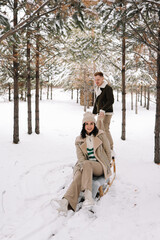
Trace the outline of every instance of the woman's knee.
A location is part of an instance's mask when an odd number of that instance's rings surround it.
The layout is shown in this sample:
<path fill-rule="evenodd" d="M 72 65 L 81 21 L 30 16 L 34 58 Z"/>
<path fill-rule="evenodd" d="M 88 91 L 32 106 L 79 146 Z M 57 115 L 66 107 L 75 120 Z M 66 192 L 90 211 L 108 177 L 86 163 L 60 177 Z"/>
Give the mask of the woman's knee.
<path fill-rule="evenodd" d="M 80 182 L 81 180 L 81 175 L 82 175 L 81 171 L 77 171 L 74 176 L 73 179 L 73 181 L 77 181 Z"/>
<path fill-rule="evenodd" d="M 83 169 L 90 168 L 92 168 L 91 162 L 89 160 L 85 160 L 87 161 L 84 161 L 83 165 Z"/>

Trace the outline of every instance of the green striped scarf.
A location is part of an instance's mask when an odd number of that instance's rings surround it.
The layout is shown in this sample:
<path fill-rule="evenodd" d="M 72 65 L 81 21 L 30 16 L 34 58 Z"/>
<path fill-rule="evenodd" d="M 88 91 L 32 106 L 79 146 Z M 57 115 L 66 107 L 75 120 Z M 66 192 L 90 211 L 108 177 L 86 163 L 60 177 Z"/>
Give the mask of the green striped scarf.
<path fill-rule="evenodd" d="M 96 158 L 94 154 L 94 149 L 92 147 L 91 149 L 87 148 L 87 151 L 89 160 L 97 161 L 96 160 Z"/>

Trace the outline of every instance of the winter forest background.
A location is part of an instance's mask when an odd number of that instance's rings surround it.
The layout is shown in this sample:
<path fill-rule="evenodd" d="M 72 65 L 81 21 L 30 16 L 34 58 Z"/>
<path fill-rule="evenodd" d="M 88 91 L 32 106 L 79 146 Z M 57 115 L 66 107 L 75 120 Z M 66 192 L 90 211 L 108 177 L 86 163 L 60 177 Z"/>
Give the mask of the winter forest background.
<path fill-rule="evenodd" d="M 44 149 L 48 151 L 47 140 L 51 138 L 54 132 L 55 136 L 62 136 L 55 142 L 58 146 L 54 156 L 58 157 L 58 150 L 72 127 L 71 123 L 67 120 L 64 131 L 60 128 L 57 115 L 63 118 L 63 113 L 68 111 L 66 118 L 71 116 L 77 123 L 69 142 L 68 151 L 72 152 L 74 139 L 81 123 L 83 112 L 91 109 L 94 102 L 94 72 L 103 71 L 105 78 L 114 90 L 115 102 L 115 113 L 112 132 L 115 140 L 119 163 L 117 167 L 119 171 L 118 180 L 107 200 L 103 199 L 99 211 L 99 222 L 108 221 L 103 214 L 103 209 L 108 210 L 105 205 L 105 200 L 109 205 L 113 201 L 116 207 L 112 219 L 114 223 L 121 223 L 116 213 L 120 216 L 122 209 L 118 208 L 118 199 L 123 202 L 122 193 L 127 197 L 129 193 L 135 198 L 141 194 L 140 205 L 145 204 L 135 229 L 126 220 L 133 217 L 133 223 L 137 222 L 136 216 L 128 211 L 124 223 L 128 224 L 128 233 L 125 238 L 121 229 L 116 227 L 117 236 L 111 232 L 112 225 L 109 221 L 107 231 L 111 239 L 118 239 L 118 234 L 122 234 L 124 240 L 129 238 L 129 231 L 135 230 L 136 234 L 133 239 L 156 239 L 159 234 L 158 225 L 160 220 L 156 210 L 158 206 L 159 196 L 157 192 L 159 188 L 160 140 L 160 1 L 150 0 L 146 1 L 128 0 L 81 0 L 69 0 L 65 1 L 53 0 L 44 1 L 28 0 L 0 0 L 0 93 L 1 129 L 0 148 L 2 152 L 1 159 L 2 183 L 7 181 L 10 174 L 13 178 L 13 165 L 17 163 L 16 155 L 23 158 L 22 165 L 28 164 L 32 168 L 34 168 L 25 149 L 34 144 L 37 150 L 37 155 L 33 155 L 35 160 L 34 164 L 38 164 L 41 152 L 38 155 L 38 144 L 45 139 Z M 0 227 L 2 239 L 22 239 L 22 233 L 15 234 L 15 229 L 24 224 L 24 220 L 31 216 L 31 212 L 25 212 L 26 204 L 22 207 L 18 192 L 20 187 L 17 179 L 14 175 L 15 196 L 13 189 L 7 197 L 18 203 L 19 219 L 13 217 L 15 212 L 10 211 L 10 201 L 5 203 L 10 213 L 5 215 L 3 199 L 7 192 L 7 187 L 1 190 L 2 207 L 1 211 L 5 216 Z M 55 188 L 51 195 L 63 193 L 56 189 L 64 185 L 62 178 L 58 187 L 51 182 L 49 168 L 53 167 L 57 177 L 58 173 L 66 180 L 71 174 L 71 168 L 75 160 L 71 155 L 71 161 L 53 165 L 45 165 L 46 172 L 38 167 L 35 171 L 40 171 L 42 176 L 49 172 L 47 180 L 49 188 Z M 35 210 L 33 201 L 35 204 L 37 212 L 44 203 L 41 194 L 42 189 L 37 188 L 37 195 L 33 193 L 37 183 L 29 192 L 29 198 L 33 200 L 31 210 Z M 60 219 L 56 225 L 57 229 L 63 227 L 62 233 L 58 233 L 60 238 L 66 234 L 70 240 L 71 223 L 62 223 L 65 219 Z M 134 178 L 132 184 L 128 185 L 125 194 L 122 189 L 129 179 L 130 166 L 138 172 L 137 178 Z M 74 214 L 75 230 L 73 239 L 78 239 L 79 232 L 75 222 L 79 219 L 85 222 L 84 216 Z M 27 180 L 22 177 L 23 200 L 27 198 L 28 189 L 24 190 Z M 150 218 L 149 222 L 141 223 L 144 214 L 149 208 L 152 213 L 146 216 Z M 131 164 L 126 163 L 127 159 L 124 154 L 127 148 L 129 155 L 132 151 Z M 149 235 L 141 235 L 140 228 L 144 233 L 147 228 L 151 230 Z M 154 209 L 146 200 L 145 196 L 149 197 L 151 202 L 155 202 Z M 132 145 L 130 141 L 130 135 L 138 141 Z M 9 149 L 9 154 L 7 153 L 7 161 L 3 161 L 3 157 L 6 157 L 5 149 Z M 147 185 L 148 176 L 152 176 L 149 186 Z M 34 170 L 30 175 L 29 181 L 33 180 Z M 100 228 L 102 232 L 102 239 L 106 236 L 105 231 Z M 49 217 L 48 222 L 52 216 L 45 212 L 45 216 Z M 140 146 L 145 140 L 147 147 Z M 116 199 L 115 190 L 120 189 Z M 45 239 L 51 229 L 44 233 Z M 134 186 L 134 195 L 131 191 L 131 185 Z M 124 163 L 126 167 L 125 171 L 120 163 Z M 13 227 L 9 228 L 11 222 L 15 222 Z M 120 179 L 124 173 L 127 178 Z M 137 154 L 137 152 L 138 144 L 141 148 Z M 130 130 L 132 125 L 135 135 Z M 61 171 L 64 166 L 64 177 Z M 138 159 L 140 167 L 137 171 Z M 6 185 L 10 191 L 12 186 Z M 28 138 L 24 135 L 21 131 L 27 134 Z M 74 110 L 77 115 L 74 119 Z M 21 165 L 18 171 L 23 170 Z M 23 209 L 24 215 L 19 211 Z M 145 129 L 142 134 L 143 124 Z M 50 196 L 45 201 L 50 201 Z M 93 228 L 88 228 L 94 233 Z M 17 145 L 19 153 L 15 149 Z M 50 157 L 46 153 L 45 158 Z M 39 215 L 35 217 L 37 222 Z M 41 226 L 41 220 L 37 226 Z M 87 224 L 92 220 L 86 220 Z M 73 101 L 77 104 L 75 108 Z M 148 164 L 149 159 L 152 166 Z M 146 193 L 142 194 L 145 188 Z M 118 133 L 113 128 L 118 129 Z M 46 126 L 43 125 L 46 120 Z M 152 216 L 153 212 L 156 217 Z"/>

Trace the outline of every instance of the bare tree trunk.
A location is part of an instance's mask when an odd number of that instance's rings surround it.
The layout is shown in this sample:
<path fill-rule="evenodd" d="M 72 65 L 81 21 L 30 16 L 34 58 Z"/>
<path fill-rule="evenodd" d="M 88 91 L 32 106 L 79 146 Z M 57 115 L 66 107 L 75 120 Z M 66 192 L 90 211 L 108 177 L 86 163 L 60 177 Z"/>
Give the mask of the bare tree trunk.
<path fill-rule="evenodd" d="M 94 104 L 96 100 L 96 98 L 95 88 L 94 86 L 93 93 L 93 106 Z"/>
<path fill-rule="evenodd" d="M 51 82 L 51 99 L 52 101 L 52 96 L 53 84 Z"/>
<path fill-rule="evenodd" d="M 40 39 L 39 30 L 39 22 L 37 25 L 37 29 L 36 44 L 36 90 L 35 105 L 35 130 L 36 134 L 39 134 L 40 133 L 39 122 L 39 37 Z"/>
<path fill-rule="evenodd" d="M 42 92 L 43 86 L 43 82 L 41 80 L 40 85 L 40 100 L 42 100 Z"/>
<path fill-rule="evenodd" d="M 157 86 L 156 84 L 157 92 L 156 107 L 156 111 L 155 128 L 155 149 L 154 162 L 158 164 L 160 164 L 160 28 L 159 26 L 158 35 L 158 46 L 157 63 Z M 160 9 L 159 11 L 159 24 L 160 22 Z"/>
<path fill-rule="evenodd" d="M 143 86 L 141 84 L 140 89 L 141 96 L 140 101 L 140 106 L 142 106 L 142 96 L 143 90 Z"/>
<path fill-rule="evenodd" d="M 21 89 L 20 92 L 20 100 L 24 101 L 22 100 L 24 100 L 23 93 L 23 89 Z"/>
<path fill-rule="evenodd" d="M 133 110 L 133 85 L 131 85 L 131 110 Z"/>
<path fill-rule="evenodd" d="M 122 47 L 122 130 L 121 139 L 124 140 L 126 139 L 126 98 L 125 100 L 126 96 L 125 79 L 125 48 L 126 50 L 125 41 L 125 19 L 123 19 L 123 30 Z"/>
<path fill-rule="evenodd" d="M 89 110 L 89 90 L 87 88 L 87 107 Z"/>
<path fill-rule="evenodd" d="M 84 112 L 86 112 L 86 78 L 85 69 L 84 72 Z"/>
<path fill-rule="evenodd" d="M 47 89 L 47 101 L 49 98 L 49 84 L 48 82 Z"/>
<path fill-rule="evenodd" d="M 86 112 L 86 107 L 87 109 L 86 102 L 86 90 L 84 88 L 84 112 Z"/>
<path fill-rule="evenodd" d="M 73 89 L 71 89 L 71 99 L 73 99 Z"/>
<path fill-rule="evenodd" d="M 146 109 L 149 110 L 150 98 L 150 87 L 148 85 L 147 92 L 147 97 L 148 95 L 147 100 L 147 105 Z"/>
<path fill-rule="evenodd" d="M 139 102 L 139 88 L 140 87 L 136 86 L 137 96 L 137 102 Z"/>
<path fill-rule="evenodd" d="M 146 86 L 144 86 L 144 106 L 146 109 Z"/>
<path fill-rule="evenodd" d="M 11 101 L 11 84 L 9 82 L 8 86 L 9 94 L 9 101 Z"/>
<path fill-rule="evenodd" d="M 135 114 L 138 114 L 138 90 L 136 85 L 136 93 L 135 106 Z"/>
<path fill-rule="evenodd" d="M 13 54 L 13 65 L 14 83 L 14 126 L 13 139 L 13 143 L 16 143 L 16 145 L 19 141 L 19 94 L 18 77 L 18 56 L 17 45 L 16 34 L 14 34 Z M 17 8 L 18 4 L 18 0 L 14 0 L 13 19 L 14 17 L 14 28 L 17 24 L 17 12 L 18 12 Z"/>
<path fill-rule="evenodd" d="M 32 117 L 31 102 L 31 74 L 30 59 L 30 31 L 28 27 L 27 30 L 27 100 L 28 116 L 28 134 L 32 134 Z"/>
<path fill-rule="evenodd" d="M 76 100 L 77 104 L 79 101 L 78 97 L 79 99 L 79 89 L 77 89 L 77 102 Z"/>
<path fill-rule="evenodd" d="M 117 87 L 117 101 L 119 101 L 119 92 Z"/>
<path fill-rule="evenodd" d="M 24 92 L 24 100 L 26 103 L 27 96 L 26 89 Z"/>
<path fill-rule="evenodd" d="M 94 91 L 92 91 L 92 107 L 94 104 Z"/>

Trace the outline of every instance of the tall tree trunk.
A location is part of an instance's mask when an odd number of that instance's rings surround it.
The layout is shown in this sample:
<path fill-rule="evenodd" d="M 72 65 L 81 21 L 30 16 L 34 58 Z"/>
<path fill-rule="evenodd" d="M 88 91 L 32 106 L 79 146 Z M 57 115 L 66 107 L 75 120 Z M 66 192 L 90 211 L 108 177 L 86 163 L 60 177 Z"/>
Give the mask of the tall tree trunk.
<path fill-rule="evenodd" d="M 135 114 L 138 114 L 138 90 L 136 85 L 136 93 L 135 106 Z"/>
<path fill-rule="evenodd" d="M 146 109 L 146 84 L 144 87 L 144 106 Z"/>
<path fill-rule="evenodd" d="M 51 101 L 52 99 L 52 94 L 53 88 L 53 84 L 51 82 Z"/>
<path fill-rule="evenodd" d="M 94 104 L 94 91 L 92 89 L 92 99 L 91 106 L 95 105 Z"/>
<path fill-rule="evenodd" d="M 27 99 L 27 93 L 25 89 L 24 94 L 24 100 L 26 103 Z"/>
<path fill-rule="evenodd" d="M 13 66 L 14 84 L 14 126 L 13 139 L 13 143 L 17 144 L 19 141 L 19 94 L 18 77 L 18 56 L 17 45 L 16 34 L 14 34 L 13 52 Z M 18 4 L 18 0 L 14 0 L 13 18 L 14 24 L 14 28 L 17 24 L 17 18 L 18 12 L 17 8 Z"/>
<path fill-rule="evenodd" d="M 42 100 L 42 96 L 43 86 L 43 82 L 41 80 L 40 85 L 40 100 Z"/>
<path fill-rule="evenodd" d="M 157 63 L 157 83 L 156 87 L 157 91 L 156 108 L 156 112 L 155 127 L 155 149 L 154 162 L 158 164 L 160 164 L 160 27 L 159 27 L 158 32 L 158 41 L 159 39 L 158 46 Z M 159 26 L 160 26 L 160 9 L 159 11 Z"/>
<path fill-rule="evenodd" d="M 73 89 L 71 89 L 71 99 L 73 99 Z"/>
<path fill-rule="evenodd" d="M 86 101 L 87 103 L 86 98 L 86 74 L 84 69 L 84 94 L 83 92 L 84 100 L 84 112 L 86 112 L 86 104 L 87 106 Z"/>
<path fill-rule="evenodd" d="M 8 86 L 9 94 L 9 101 L 11 101 L 11 84 L 9 82 Z"/>
<path fill-rule="evenodd" d="M 27 100 L 28 116 L 28 134 L 32 134 L 32 117 L 31 102 L 31 74 L 30 59 L 31 61 L 30 56 L 30 31 L 28 27 L 27 30 Z"/>
<path fill-rule="evenodd" d="M 147 90 L 147 104 L 146 109 L 149 110 L 150 98 L 150 87 L 148 85 Z"/>
<path fill-rule="evenodd" d="M 125 52 L 126 48 L 125 43 L 125 19 L 123 19 L 123 30 L 122 47 L 122 130 L 121 139 L 124 140 L 126 139 L 126 94 L 125 77 Z"/>
<path fill-rule="evenodd" d="M 136 89 L 137 93 L 137 102 L 140 102 L 140 97 L 139 90 L 139 86 L 137 86 L 137 91 Z"/>
<path fill-rule="evenodd" d="M 77 88 L 77 103 L 79 102 L 79 98 L 78 100 L 79 96 L 79 90 Z"/>
<path fill-rule="evenodd" d="M 47 101 L 49 98 L 49 84 L 48 82 L 47 89 Z"/>
<path fill-rule="evenodd" d="M 37 25 L 37 29 L 36 44 L 36 90 L 35 105 L 35 130 L 36 134 L 39 134 L 40 133 L 39 120 L 39 42 L 40 38 L 39 31 L 39 22 Z"/>
<path fill-rule="evenodd" d="M 86 89 L 84 89 L 84 112 L 86 112 L 87 105 L 86 107 L 87 104 L 86 103 Z"/>
<path fill-rule="evenodd" d="M 117 101 L 119 101 L 119 91 L 117 87 Z"/>
<path fill-rule="evenodd" d="M 142 98 L 143 90 L 143 86 L 141 84 L 140 88 L 140 92 L 141 96 L 140 101 L 140 106 L 142 106 Z"/>
<path fill-rule="evenodd" d="M 20 100 L 24 101 L 22 100 L 24 100 L 23 93 L 23 89 L 21 89 L 20 92 L 20 97 L 21 95 Z"/>
<path fill-rule="evenodd" d="M 131 85 L 131 110 L 133 110 L 133 85 Z"/>
<path fill-rule="evenodd" d="M 90 93 L 88 89 L 87 90 L 87 107 L 89 110 L 89 101 L 90 101 L 89 97 Z"/>

